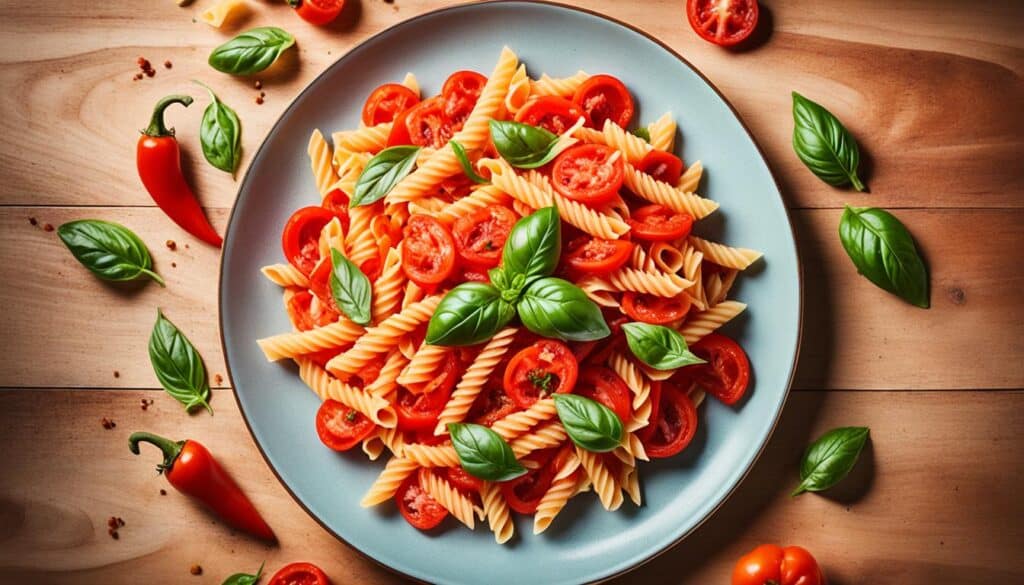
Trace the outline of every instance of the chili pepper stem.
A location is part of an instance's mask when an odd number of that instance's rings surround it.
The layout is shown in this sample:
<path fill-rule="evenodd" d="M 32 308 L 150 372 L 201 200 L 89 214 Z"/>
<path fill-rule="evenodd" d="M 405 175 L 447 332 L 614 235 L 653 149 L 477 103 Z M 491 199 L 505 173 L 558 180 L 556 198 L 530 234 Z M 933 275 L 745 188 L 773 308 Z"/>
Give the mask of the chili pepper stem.
<path fill-rule="evenodd" d="M 172 468 L 176 460 L 185 444 L 185 441 L 175 441 L 147 432 L 136 432 L 129 436 L 129 447 L 131 452 L 136 455 L 140 454 L 139 445 L 140 442 L 148 442 L 160 448 L 164 455 L 164 459 L 162 463 L 157 465 L 158 472 L 162 473 Z"/>
<path fill-rule="evenodd" d="M 142 132 L 151 137 L 174 136 L 174 128 L 169 129 L 165 126 L 163 114 L 167 107 L 175 103 L 180 103 L 187 108 L 193 101 L 193 97 L 185 95 L 175 94 L 164 97 L 155 105 L 149 126 Z"/>
<path fill-rule="evenodd" d="M 158 274 L 153 271 L 146 269 L 141 269 L 142 273 L 147 275 L 157 282 L 161 287 L 166 287 L 164 279 Z"/>

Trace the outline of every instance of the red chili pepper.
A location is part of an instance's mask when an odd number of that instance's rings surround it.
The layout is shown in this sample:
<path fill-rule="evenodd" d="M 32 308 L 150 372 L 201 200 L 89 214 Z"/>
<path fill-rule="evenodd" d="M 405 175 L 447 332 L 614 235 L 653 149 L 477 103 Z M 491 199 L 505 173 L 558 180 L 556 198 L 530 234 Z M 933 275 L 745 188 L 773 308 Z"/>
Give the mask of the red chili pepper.
<path fill-rule="evenodd" d="M 175 102 L 188 107 L 194 99 L 184 95 L 171 95 L 162 99 L 156 104 L 150 123 L 139 140 L 137 147 L 137 169 L 143 184 L 155 202 L 168 216 L 189 233 L 206 242 L 217 247 L 222 246 L 222 239 L 208 221 L 197 199 L 185 180 L 181 169 L 179 145 L 174 136 L 174 129 L 165 128 L 163 117 L 164 110 Z"/>
<path fill-rule="evenodd" d="M 274 534 L 250 501 L 204 446 L 192 440 L 174 441 L 146 432 L 135 432 L 129 438 L 130 451 L 139 455 L 139 442 L 152 443 L 163 451 L 164 461 L 156 467 L 160 473 L 164 473 L 169 483 L 181 492 L 202 502 L 229 525 L 269 541 L 275 541 Z"/>

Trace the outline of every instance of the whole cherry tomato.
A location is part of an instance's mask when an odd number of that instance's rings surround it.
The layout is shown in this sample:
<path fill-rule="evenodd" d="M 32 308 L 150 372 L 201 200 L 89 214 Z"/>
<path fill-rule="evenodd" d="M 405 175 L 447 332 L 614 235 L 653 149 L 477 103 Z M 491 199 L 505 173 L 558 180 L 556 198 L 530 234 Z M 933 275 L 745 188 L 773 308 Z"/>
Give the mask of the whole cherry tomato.
<path fill-rule="evenodd" d="M 782 547 L 771 544 L 764 544 L 740 558 L 733 570 L 731 585 L 826 585 L 826 580 L 814 557 L 806 550 L 797 546 Z"/>

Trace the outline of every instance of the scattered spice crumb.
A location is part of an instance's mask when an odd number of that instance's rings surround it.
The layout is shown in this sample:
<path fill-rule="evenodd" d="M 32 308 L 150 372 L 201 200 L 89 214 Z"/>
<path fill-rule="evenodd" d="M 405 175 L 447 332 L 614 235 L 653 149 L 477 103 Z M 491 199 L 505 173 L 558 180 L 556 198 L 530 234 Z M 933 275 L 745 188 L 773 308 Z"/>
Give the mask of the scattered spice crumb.
<path fill-rule="evenodd" d="M 394 2 L 394 0 L 384 0 L 384 3 L 389 4 L 393 4 Z"/>
<path fill-rule="evenodd" d="M 260 95 L 261 97 L 265 97 L 266 95 L 266 93 L 262 91 L 261 90 Z"/>
<path fill-rule="evenodd" d="M 43 227 L 44 231 L 49 232 L 51 232 L 55 230 L 54 226 L 48 223 L 45 223 Z"/>
<path fill-rule="evenodd" d="M 192 575 L 197 576 L 202 575 L 203 571 L 202 567 L 199 564 L 195 564 L 191 566 L 189 570 Z"/>
<path fill-rule="evenodd" d="M 143 410 L 144 411 L 148 410 L 148 407 L 154 403 L 154 400 L 150 399 L 142 398 L 140 403 L 142 411 Z"/>
<path fill-rule="evenodd" d="M 262 105 L 264 102 L 264 98 L 261 96 L 257 96 L 255 99 L 255 103 L 258 105 Z"/>
<path fill-rule="evenodd" d="M 142 73 L 137 73 L 134 79 L 142 79 L 143 75 L 150 77 L 154 77 L 156 72 L 149 60 L 145 59 L 145 58 L 141 56 L 137 58 L 136 62 Z"/>
<path fill-rule="evenodd" d="M 176 262 L 171 262 L 171 266 L 172 268 L 176 268 L 177 265 Z"/>
<path fill-rule="evenodd" d="M 175 241 L 170 239 L 169 238 L 166 242 L 166 247 L 171 250 L 174 251 L 177 249 L 177 245 Z"/>
<path fill-rule="evenodd" d="M 257 79 L 254 83 L 254 88 L 258 90 L 262 89 L 263 85 L 261 81 L 262 80 Z"/>
<path fill-rule="evenodd" d="M 160 488 L 159 493 L 161 496 L 165 496 L 167 495 L 167 491 L 165 489 L 161 489 Z"/>
<path fill-rule="evenodd" d="M 29 217 L 28 219 L 29 223 L 33 226 L 37 226 L 38 224 L 38 220 L 34 217 Z"/>
<path fill-rule="evenodd" d="M 126 524 L 122 518 L 118 517 L 111 516 L 108 520 L 108 534 L 115 540 L 119 539 L 118 529 Z"/>
<path fill-rule="evenodd" d="M 184 247 L 189 250 L 190 246 L 187 242 Z"/>
<path fill-rule="evenodd" d="M 217 386 L 221 385 L 223 381 L 223 377 L 219 374 L 215 374 L 214 377 L 214 382 Z"/>
<path fill-rule="evenodd" d="M 174 66 L 170 60 L 165 60 L 164 64 L 163 64 L 165 68 L 170 69 Z"/>
<path fill-rule="evenodd" d="M 105 417 L 101 418 L 101 423 L 104 429 L 110 430 L 116 427 L 116 423 L 112 420 Z"/>
<path fill-rule="evenodd" d="M 956 305 L 961 305 L 965 303 L 966 297 L 965 292 L 959 287 L 950 287 L 947 291 L 952 302 Z"/>
<path fill-rule="evenodd" d="M 118 378 L 120 377 L 120 373 L 118 370 L 114 370 L 113 373 L 114 378 Z"/>

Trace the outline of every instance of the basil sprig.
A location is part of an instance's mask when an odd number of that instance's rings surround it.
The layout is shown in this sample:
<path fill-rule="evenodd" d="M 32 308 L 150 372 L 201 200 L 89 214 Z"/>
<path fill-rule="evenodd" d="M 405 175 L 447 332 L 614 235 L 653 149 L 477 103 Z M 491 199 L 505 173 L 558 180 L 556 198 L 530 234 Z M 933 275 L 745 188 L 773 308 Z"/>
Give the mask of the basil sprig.
<path fill-rule="evenodd" d="M 147 247 L 137 235 L 122 225 L 106 221 L 86 219 L 74 221 L 61 225 L 57 230 L 57 234 L 76 259 L 91 272 L 99 278 L 110 281 L 131 281 L 142 275 L 147 275 L 161 285 L 165 286 L 164 280 L 152 270 L 152 259 Z"/>
<path fill-rule="evenodd" d="M 622 422 L 614 412 L 605 406 L 591 399 L 576 394 L 555 394 L 553 397 L 559 418 L 567 434 L 574 443 L 584 449 L 594 452 L 606 452 L 614 450 L 622 441 L 623 429 Z"/>
<path fill-rule="evenodd" d="M 487 184 L 490 182 L 478 174 L 473 167 L 463 146 L 455 140 L 451 140 L 450 143 L 453 151 L 462 168 L 465 175 L 474 182 L 480 184 Z"/>
<path fill-rule="evenodd" d="M 864 191 L 865 187 L 857 175 L 857 169 L 859 165 L 859 150 L 855 139 L 835 116 L 822 106 L 802 96 L 794 91 L 792 111 L 794 120 L 793 147 L 800 160 L 817 176 L 825 182 L 834 186 L 841 186 L 850 183 L 857 191 Z"/>
<path fill-rule="evenodd" d="M 648 143 L 652 142 L 651 141 L 651 137 L 649 129 L 641 126 L 631 131 L 632 134 L 642 139 Z"/>
<path fill-rule="evenodd" d="M 846 476 L 854 466 L 868 438 L 869 432 L 868 427 L 841 427 L 829 431 L 809 446 L 802 460 L 800 470 L 801 483 L 790 495 L 795 496 L 807 491 L 816 492 L 825 490 L 833 486 Z"/>
<path fill-rule="evenodd" d="M 213 415 L 213 411 L 208 402 L 210 391 L 202 358 L 192 344 L 178 328 L 163 316 L 162 312 L 158 308 L 158 316 L 149 341 L 149 355 L 153 369 L 159 381 L 167 393 L 185 406 L 186 411 L 201 405 Z"/>
<path fill-rule="evenodd" d="M 638 322 L 630 322 L 622 325 L 630 349 L 636 357 L 652 368 L 659 370 L 670 370 L 690 365 L 707 363 L 694 354 L 689 350 L 685 338 L 675 330 L 664 326 Z"/>
<path fill-rule="evenodd" d="M 223 585 L 255 585 L 260 579 L 262 575 L 265 563 L 261 563 L 257 573 L 253 574 L 237 573 L 230 576 L 221 584 Z"/>
<path fill-rule="evenodd" d="M 369 325 L 371 318 L 371 284 L 368 278 L 359 268 L 336 249 L 331 248 L 332 270 L 329 281 L 332 296 L 339 309 L 355 323 L 362 325 Z"/>
<path fill-rule="evenodd" d="M 349 206 L 352 208 L 373 203 L 383 198 L 404 178 L 410 173 L 416 162 L 420 147 L 414 146 L 395 146 L 383 150 L 370 159 L 358 178 L 355 186 L 354 193 Z"/>
<path fill-rule="evenodd" d="M 470 475 L 484 480 L 498 482 L 511 480 L 524 475 L 527 471 L 517 459 L 508 443 L 494 431 L 484 425 L 463 423 L 449 423 L 448 428 L 453 446 L 459 458 L 461 466 Z"/>
<path fill-rule="evenodd" d="M 277 58 L 295 43 L 294 36 L 277 27 L 260 27 L 243 32 L 212 51 L 208 59 L 209 65 L 220 72 L 237 75 L 248 75 L 263 71 L 275 62 Z"/>
<path fill-rule="evenodd" d="M 492 285 L 478 282 L 467 282 L 457 286 L 447 293 L 439 304 L 429 322 L 425 340 L 427 344 L 444 346 L 473 345 L 489 339 L 515 316 L 515 307 L 502 297 L 502 292 Z"/>
<path fill-rule="evenodd" d="M 874 284 L 921 308 L 929 308 L 929 285 L 927 269 L 916 248 L 912 237 L 904 225 L 894 216 L 885 210 L 874 208 L 846 208 L 840 221 L 839 232 L 841 243 L 859 272 Z"/>
<path fill-rule="evenodd" d="M 241 157 L 241 126 L 240 121 L 235 111 L 220 100 L 209 87 L 198 81 L 193 81 L 208 91 L 211 101 L 205 110 L 201 121 L 200 136 L 202 150 L 205 158 L 211 165 L 220 170 L 233 174 L 237 167 Z"/>
<path fill-rule="evenodd" d="M 538 280 L 524 289 L 517 306 L 519 316 L 524 326 L 531 331 L 545 337 L 571 341 L 589 341 L 608 337 L 610 331 L 599 308 L 583 291 L 571 283 L 562 279 L 553 277 L 546 277 Z"/>
<path fill-rule="evenodd" d="M 554 149 L 559 137 L 545 129 L 518 122 L 510 121 L 491 120 L 489 124 L 492 141 L 499 154 L 513 166 L 526 169 L 538 168 L 548 163 L 558 154 Z"/>
<path fill-rule="evenodd" d="M 547 207 L 539 210 L 519 220 L 509 234 L 503 249 L 502 269 L 510 275 L 521 274 L 530 280 L 553 273 L 558 264 L 561 248 L 561 239 L 559 214 L 556 207 Z"/>

